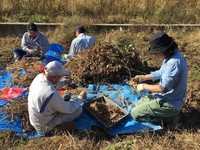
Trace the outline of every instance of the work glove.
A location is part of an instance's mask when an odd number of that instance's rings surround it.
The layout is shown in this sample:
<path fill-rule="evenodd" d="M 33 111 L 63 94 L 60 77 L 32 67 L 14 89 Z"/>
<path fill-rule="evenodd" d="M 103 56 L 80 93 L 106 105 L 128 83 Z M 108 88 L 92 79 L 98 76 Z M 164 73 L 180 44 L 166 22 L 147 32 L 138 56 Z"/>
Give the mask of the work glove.
<path fill-rule="evenodd" d="M 139 93 L 145 90 L 144 88 L 144 84 L 138 84 L 137 87 L 137 92 Z"/>
<path fill-rule="evenodd" d="M 138 83 L 144 81 L 145 81 L 145 76 L 143 75 L 138 75 L 134 77 L 134 81 Z"/>

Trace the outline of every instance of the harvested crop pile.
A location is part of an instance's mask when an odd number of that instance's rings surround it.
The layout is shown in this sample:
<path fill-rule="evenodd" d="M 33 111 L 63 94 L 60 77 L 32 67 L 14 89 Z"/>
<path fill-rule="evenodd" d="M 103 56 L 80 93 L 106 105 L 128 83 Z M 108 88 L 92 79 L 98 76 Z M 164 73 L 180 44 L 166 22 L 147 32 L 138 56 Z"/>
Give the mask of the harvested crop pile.
<path fill-rule="evenodd" d="M 73 58 L 67 63 L 66 68 L 71 72 L 71 76 L 74 81 L 78 83 L 114 83 L 119 80 L 123 78 L 129 78 L 143 71 L 144 66 L 139 57 L 138 54 L 134 53 L 134 52 L 129 50 L 121 49 L 116 45 L 111 44 L 107 43 L 98 43 L 100 44 L 94 46 L 93 48 L 83 51 L 80 52 Z"/>
<path fill-rule="evenodd" d="M 6 70 L 10 71 L 12 74 L 12 79 L 11 81 L 12 85 L 17 84 L 17 85 L 22 87 L 26 87 L 30 86 L 30 85 L 33 80 L 41 70 L 40 69 L 41 64 L 42 63 L 38 62 L 38 58 L 34 57 L 28 57 L 30 58 L 25 58 L 19 61 L 12 64 L 10 64 L 6 66 Z"/>
<path fill-rule="evenodd" d="M 40 62 L 38 60 L 40 59 L 37 57 L 25 57 L 27 58 L 23 58 L 23 59 L 12 64 L 10 64 L 6 66 L 6 70 L 10 71 L 11 72 L 15 72 L 17 70 L 23 69 L 25 70 L 30 69 L 36 72 L 40 71 L 39 70 L 39 68 Z"/>
<path fill-rule="evenodd" d="M 91 113 L 92 113 L 107 126 L 109 127 L 110 126 L 115 123 L 125 115 L 124 112 L 123 112 L 117 107 L 116 107 L 113 105 L 109 103 L 107 103 L 104 101 L 94 101 L 94 102 L 86 104 L 85 106 L 89 109 Z"/>
<path fill-rule="evenodd" d="M 1 66 L 0 69 L 2 67 L 3 68 L 12 61 L 13 57 L 12 51 L 10 50 L 11 51 L 3 50 L 1 51 L 0 52 L 0 62 Z"/>
<path fill-rule="evenodd" d="M 20 87 L 29 87 L 33 80 L 37 75 L 39 73 L 33 72 L 31 72 L 24 70 L 25 74 L 22 76 L 20 72 L 21 71 L 17 71 L 12 74 L 11 84 L 14 85 L 18 85 Z"/>
<path fill-rule="evenodd" d="M 23 96 L 25 97 L 19 97 L 15 98 L 9 103 L 8 103 L 3 107 L 1 109 L 2 112 L 7 114 L 8 112 L 8 116 L 7 116 L 1 120 L 1 121 L 5 119 L 7 119 L 11 121 L 11 122 L 15 119 L 20 118 L 18 117 L 22 117 L 22 119 L 21 123 L 24 128 L 24 132 L 28 131 L 32 131 L 33 129 L 33 128 L 30 123 L 29 120 L 28 107 L 28 103 L 27 96 Z"/>
<path fill-rule="evenodd" d="M 20 47 L 20 45 L 21 37 L 13 37 L 9 36 L 11 37 L 0 37 L 0 46 L 1 44 L 0 51 L 0 65 L 1 63 L 0 69 L 1 67 L 3 68 L 7 65 L 13 62 L 14 60 L 12 50 L 16 45 L 16 47 Z"/>

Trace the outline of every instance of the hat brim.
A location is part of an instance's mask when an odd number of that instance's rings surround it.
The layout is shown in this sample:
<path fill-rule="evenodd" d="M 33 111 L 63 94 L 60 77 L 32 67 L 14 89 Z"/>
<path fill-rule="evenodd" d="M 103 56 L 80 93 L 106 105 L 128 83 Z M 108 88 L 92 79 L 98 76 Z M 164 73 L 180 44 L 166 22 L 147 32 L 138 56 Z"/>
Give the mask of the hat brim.
<path fill-rule="evenodd" d="M 174 42 L 173 39 L 169 46 L 160 47 L 156 48 L 151 48 L 151 47 L 148 49 L 150 53 L 156 53 L 163 52 L 167 50 L 173 45 Z"/>

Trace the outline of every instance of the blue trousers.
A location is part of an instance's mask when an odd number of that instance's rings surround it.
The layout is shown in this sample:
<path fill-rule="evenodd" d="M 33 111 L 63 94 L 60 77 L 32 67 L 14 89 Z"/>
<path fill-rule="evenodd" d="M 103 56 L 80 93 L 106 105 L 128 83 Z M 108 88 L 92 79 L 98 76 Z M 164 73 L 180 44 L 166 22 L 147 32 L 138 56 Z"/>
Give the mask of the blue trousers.
<path fill-rule="evenodd" d="M 32 57 L 32 55 L 20 48 L 15 48 L 14 50 L 13 48 L 13 53 L 15 58 L 19 60 L 25 57 Z"/>
<path fill-rule="evenodd" d="M 14 49 L 13 50 L 14 58 L 20 60 L 23 58 L 28 57 L 41 57 L 38 55 L 39 56 L 34 56 L 31 54 L 27 52 L 20 48 L 16 48 Z M 42 60 L 46 57 L 44 56 L 43 56 L 39 59 Z"/>

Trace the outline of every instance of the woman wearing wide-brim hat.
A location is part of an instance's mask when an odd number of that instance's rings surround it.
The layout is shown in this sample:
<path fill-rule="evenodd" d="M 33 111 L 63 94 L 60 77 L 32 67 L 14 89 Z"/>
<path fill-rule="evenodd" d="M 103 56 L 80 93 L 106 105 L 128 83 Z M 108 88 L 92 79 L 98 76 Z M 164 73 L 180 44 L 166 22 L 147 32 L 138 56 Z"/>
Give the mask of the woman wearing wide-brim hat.
<path fill-rule="evenodd" d="M 187 74 L 188 70 L 187 68 L 187 64 L 184 58 L 178 49 L 178 47 L 175 41 L 163 31 L 161 31 L 156 33 L 150 38 L 149 43 L 150 47 L 149 52 L 154 54 L 155 59 L 159 59 L 163 61 L 161 68 L 159 70 L 151 72 L 150 74 L 144 75 L 139 75 L 134 78 L 139 81 L 154 80 L 159 80 L 159 84 L 153 85 L 148 84 L 144 83 L 137 85 L 137 92 L 141 92 L 145 90 L 148 90 L 153 93 L 149 96 L 145 96 L 141 98 L 136 106 L 132 109 L 131 113 L 132 117 L 139 121 L 145 121 L 155 123 L 162 123 L 170 128 L 174 129 L 176 125 L 179 112 L 180 112 L 184 104 L 184 97 L 186 93 L 187 81 Z"/>

